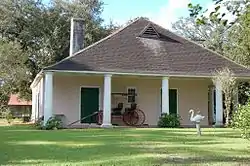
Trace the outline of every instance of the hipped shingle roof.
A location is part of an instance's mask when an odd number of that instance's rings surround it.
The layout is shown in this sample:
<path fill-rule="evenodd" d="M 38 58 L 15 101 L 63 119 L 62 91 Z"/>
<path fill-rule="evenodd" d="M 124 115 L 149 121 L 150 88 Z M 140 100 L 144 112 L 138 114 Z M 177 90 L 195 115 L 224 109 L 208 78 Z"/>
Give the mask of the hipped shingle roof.
<path fill-rule="evenodd" d="M 119 72 L 148 73 L 153 73 L 170 75 L 195 76 L 211 76 L 215 71 L 225 67 L 229 67 L 233 71 L 236 76 L 250 76 L 250 71 L 246 68 L 220 55 L 194 43 L 179 36 L 146 19 L 140 18 L 127 26 L 102 40 L 78 52 L 74 56 L 65 59 L 58 63 L 49 67 L 45 68 L 45 70 L 56 70 L 79 71 Z M 147 29 L 149 28 L 146 34 L 144 33 Z"/>

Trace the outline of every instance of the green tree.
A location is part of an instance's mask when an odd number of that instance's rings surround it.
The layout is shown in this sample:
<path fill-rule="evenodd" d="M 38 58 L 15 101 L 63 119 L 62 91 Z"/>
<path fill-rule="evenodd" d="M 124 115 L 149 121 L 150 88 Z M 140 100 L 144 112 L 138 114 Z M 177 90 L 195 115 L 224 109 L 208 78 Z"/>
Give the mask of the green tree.
<path fill-rule="evenodd" d="M 4 115 L 1 113 L 5 112 L 5 111 L 7 107 L 6 107 L 8 103 L 10 91 L 10 86 L 9 88 L 8 84 L 3 84 L 3 82 L 0 86 L 0 117 L 1 117 Z"/>
<path fill-rule="evenodd" d="M 218 52 L 222 54 L 223 52 L 223 44 L 225 40 L 225 38 L 224 34 L 226 30 L 226 28 L 220 24 L 210 22 L 210 24 L 197 24 L 196 22 L 196 18 L 192 17 L 187 17 L 185 18 L 181 18 L 172 25 L 172 27 L 175 31 L 178 34 L 197 43 L 198 43 L 205 47 Z"/>
<path fill-rule="evenodd" d="M 203 24 L 216 23 L 221 24 L 225 26 L 231 27 L 236 21 L 237 23 L 237 17 L 241 15 L 241 14 L 245 12 L 246 8 L 250 3 L 250 1 L 248 0 L 236 0 L 238 1 L 232 0 L 213 0 L 214 2 L 215 7 L 213 11 L 209 13 L 209 16 L 205 16 L 208 11 L 207 9 L 203 11 L 203 7 L 198 4 L 195 5 L 191 3 L 188 4 L 188 7 L 190 12 L 190 16 L 196 18 L 197 24 Z M 228 20 L 225 16 L 227 16 L 227 15 L 233 16 L 236 18 L 232 20 Z M 219 10 L 223 7 L 227 10 L 223 11 Z"/>
<path fill-rule="evenodd" d="M 210 39 L 206 40 L 205 45 L 209 48 L 223 55 L 229 55 L 227 52 L 227 47 L 226 49 L 224 45 L 228 40 L 227 36 L 230 30 L 234 24 L 238 22 L 238 17 L 244 13 L 246 12 L 247 7 L 250 3 L 250 1 L 248 0 L 237 0 L 239 1 L 231 0 L 213 0 L 214 2 L 215 7 L 213 11 L 209 13 L 208 14 L 208 9 L 204 10 L 203 7 L 198 4 L 195 5 L 191 3 L 188 6 L 190 13 L 190 17 L 195 19 L 196 20 L 196 24 L 197 26 L 201 26 L 210 27 L 212 31 L 211 32 Z M 230 16 L 231 20 L 230 19 L 229 21 L 227 16 Z M 220 10 L 223 8 L 225 10 Z M 228 57 L 232 58 L 231 56 Z"/>
<path fill-rule="evenodd" d="M 131 23 L 141 18 L 149 20 L 149 18 L 145 17 L 135 17 L 130 19 L 125 23 L 126 25 Z"/>
<path fill-rule="evenodd" d="M 21 49 L 20 43 L 14 42 L 0 41 L 0 70 L 1 68 L 0 75 L 1 80 L 0 91 L 0 103 L 3 108 L 7 103 L 8 98 L 10 94 L 12 91 L 16 91 L 18 89 L 13 88 L 13 86 L 17 81 L 18 80 L 23 80 L 27 79 L 30 74 L 25 64 L 26 63 L 28 59 L 28 53 Z"/>
<path fill-rule="evenodd" d="M 215 9 L 207 16 L 203 13 L 206 13 L 199 4 L 197 5 L 189 4 L 190 16 L 195 18 L 198 25 L 211 25 L 211 23 L 220 24 L 225 30 L 222 34 L 224 38 L 222 43 L 218 44 L 219 50 L 222 50 L 221 54 L 228 57 L 233 60 L 248 67 L 250 66 L 250 58 L 249 54 L 250 50 L 250 29 L 249 31 L 250 25 L 249 17 L 250 9 L 249 11 L 250 5 L 250 0 L 240 0 L 236 1 L 232 0 L 215 0 Z M 249 91 L 249 84 L 245 83 L 240 83 L 239 90 L 240 88 L 240 94 L 239 99 L 240 97 L 242 103 L 246 103 L 247 98 L 245 92 Z M 226 7 L 226 11 L 222 14 L 220 8 L 222 7 Z M 234 19 L 228 20 L 226 15 L 234 16 Z M 229 118 L 228 113 L 229 115 L 229 106 L 226 110 L 227 114 L 227 118 Z M 229 103 L 228 99 L 225 99 L 225 102 Z M 240 116 L 245 117 L 241 113 Z M 242 108 L 242 110 L 247 110 L 244 108 Z M 218 52 L 217 49 L 214 50 Z M 248 105 L 245 107 L 248 108 Z M 244 115 L 247 112 L 245 111 Z M 228 124 L 228 119 L 227 122 Z"/>
<path fill-rule="evenodd" d="M 227 41 L 224 45 L 226 51 L 227 49 L 227 56 L 228 56 L 239 63 L 240 63 L 248 67 L 250 67 L 250 5 L 249 5 L 245 12 L 238 18 L 237 24 L 234 25 L 229 31 L 229 32 L 226 37 L 227 37 Z"/>
<path fill-rule="evenodd" d="M 250 117 L 250 102 L 248 101 L 249 102 L 245 105 L 240 105 L 237 112 L 234 113 L 233 117 L 233 121 L 232 126 L 235 128 L 240 129 L 241 133 L 241 135 L 243 138 L 250 139 L 250 119 L 249 121 Z"/>
<path fill-rule="evenodd" d="M 24 63 L 26 62 L 28 58 L 26 52 L 23 51 L 18 43 L 14 42 L 9 42 L 4 41 L 0 42 L 0 69 L 1 67 L 0 74 L 0 78 L 5 82 L 11 82 L 14 80 L 19 79 L 26 76 L 26 67 Z"/>
<path fill-rule="evenodd" d="M 212 31 L 211 27 L 207 26 L 205 26 L 197 25 L 196 22 L 195 18 L 191 17 L 182 17 L 177 20 L 177 21 L 172 24 L 172 27 L 176 33 L 184 37 L 185 38 L 189 39 L 193 41 L 195 41 L 199 43 L 202 43 L 210 38 L 210 34 Z"/>
<path fill-rule="evenodd" d="M 19 92 L 20 96 L 27 99 L 31 99 L 31 91 L 29 87 L 35 76 L 42 68 L 60 60 L 68 56 L 69 52 L 70 21 L 71 17 L 77 17 L 85 19 L 85 27 L 84 32 L 85 36 L 84 41 L 84 46 L 87 46 L 99 40 L 107 35 L 117 27 L 112 25 L 102 26 L 103 19 L 100 16 L 103 4 L 100 0 L 74 0 L 70 1 L 58 0 L 51 0 L 48 5 L 43 4 L 41 0 L 0 0 L 0 32 L 1 38 L 8 42 L 17 42 L 20 46 L 22 51 L 27 53 L 28 57 L 24 63 L 27 69 L 26 76 L 19 79 L 14 79 L 12 84 L 15 91 Z M 4 74 L 8 75 L 7 69 Z M 12 69 L 18 72 L 15 68 Z"/>
<path fill-rule="evenodd" d="M 236 90 L 236 77 L 232 76 L 235 75 L 227 68 L 223 68 L 225 69 L 220 70 L 215 73 L 215 77 L 213 79 L 214 84 L 219 84 L 220 90 L 224 93 L 225 97 L 224 104 L 225 102 L 225 112 L 224 116 L 226 117 L 226 125 L 227 127 L 230 123 L 230 115 L 232 112 L 231 107 L 231 103 L 234 103 L 234 94 L 236 93 L 235 88 Z"/>

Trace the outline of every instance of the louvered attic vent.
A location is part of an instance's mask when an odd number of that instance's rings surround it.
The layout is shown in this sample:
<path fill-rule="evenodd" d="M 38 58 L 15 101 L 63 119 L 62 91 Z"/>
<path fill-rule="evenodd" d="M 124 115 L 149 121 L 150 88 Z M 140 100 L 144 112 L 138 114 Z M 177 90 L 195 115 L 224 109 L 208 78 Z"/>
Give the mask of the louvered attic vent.
<path fill-rule="evenodd" d="M 148 25 L 145 29 L 145 30 L 142 31 L 139 36 L 141 37 L 150 38 L 159 38 L 160 37 L 156 30 L 155 29 L 152 25 Z"/>

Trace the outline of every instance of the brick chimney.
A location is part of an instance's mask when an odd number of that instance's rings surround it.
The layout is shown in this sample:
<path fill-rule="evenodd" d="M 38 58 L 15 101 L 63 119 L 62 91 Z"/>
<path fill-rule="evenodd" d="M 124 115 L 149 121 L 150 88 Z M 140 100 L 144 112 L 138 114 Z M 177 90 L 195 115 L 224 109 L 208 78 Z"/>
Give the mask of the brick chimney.
<path fill-rule="evenodd" d="M 84 20 L 80 18 L 71 18 L 71 22 L 70 39 L 70 51 L 69 56 L 75 55 L 73 54 L 84 48 Z"/>

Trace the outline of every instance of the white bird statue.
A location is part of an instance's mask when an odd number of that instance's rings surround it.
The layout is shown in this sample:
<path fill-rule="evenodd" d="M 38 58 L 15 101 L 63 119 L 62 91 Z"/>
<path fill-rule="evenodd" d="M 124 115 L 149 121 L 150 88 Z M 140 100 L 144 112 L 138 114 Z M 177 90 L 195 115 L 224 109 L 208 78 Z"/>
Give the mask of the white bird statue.
<path fill-rule="evenodd" d="M 199 122 L 205 118 L 205 116 L 200 115 L 198 111 L 198 115 L 197 113 L 194 117 L 194 110 L 192 109 L 188 112 L 191 113 L 190 120 L 192 122 L 201 123 Z"/>
<path fill-rule="evenodd" d="M 202 121 L 205 117 L 204 115 L 203 117 L 200 113 L 200 111 L 197 112 L 199 113 L 194 116 L 194 110 L 192 109 L 188 112 L 191 113 L 190 120 L 191 122 L 195 122 L 198 136 L 201 136 L 201 130 L 200 125 L 201 119 Z"/>

